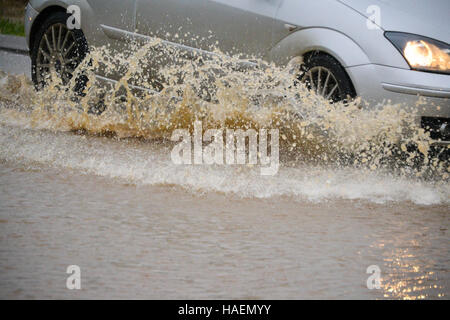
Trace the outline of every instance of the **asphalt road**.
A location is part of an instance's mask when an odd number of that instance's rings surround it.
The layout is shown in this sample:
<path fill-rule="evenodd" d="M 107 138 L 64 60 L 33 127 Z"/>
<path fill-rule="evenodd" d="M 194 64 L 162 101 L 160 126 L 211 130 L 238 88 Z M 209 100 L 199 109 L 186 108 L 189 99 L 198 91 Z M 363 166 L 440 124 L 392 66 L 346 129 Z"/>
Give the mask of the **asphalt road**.
<path fill-rule="evenodd" d="M 31 62 L 30 57 L 26 55 L 9 52 L 0 50 L 0 70 L 12 74 L 24 74 L 31 78 Z"/>

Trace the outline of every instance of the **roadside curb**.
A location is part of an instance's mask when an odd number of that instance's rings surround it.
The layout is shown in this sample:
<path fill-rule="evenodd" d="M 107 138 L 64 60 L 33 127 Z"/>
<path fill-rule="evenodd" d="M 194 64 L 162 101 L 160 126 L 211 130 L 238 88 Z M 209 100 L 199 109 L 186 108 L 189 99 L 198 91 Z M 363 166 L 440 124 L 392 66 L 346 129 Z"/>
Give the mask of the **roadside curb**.
<path fill-rule="evenodd" d="M 28 55 L 29 54 L 29 50 L 26 41 L 27 40 L 23 37 L 7 35 L 0 35 L 0 50 L 7 51 L 15 53 L 24 55 Z"/>

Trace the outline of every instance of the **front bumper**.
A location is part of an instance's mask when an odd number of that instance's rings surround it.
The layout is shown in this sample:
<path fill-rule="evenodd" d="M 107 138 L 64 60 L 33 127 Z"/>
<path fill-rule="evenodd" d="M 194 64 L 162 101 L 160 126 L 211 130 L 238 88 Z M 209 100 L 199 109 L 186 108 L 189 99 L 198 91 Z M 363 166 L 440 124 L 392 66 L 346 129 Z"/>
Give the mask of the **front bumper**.
<path fill-rule="evenodd" d="M 35 20 L 39 13 L 39 12 L 32 7 L 30 3 L 28 3 L 25 9 L 25 16 L 24 20 L 25 28 L 25 34 L 27 43 L 29 50 L 31 50 L 30 45 L 30 35 L 32 26 Z"/>
<path fill-rule="evenodd" d="M 438 74 L 384 66 L 372 64 L 350 67 L 346 69 L 355 87 L 357 95 L 361 97 L 366 102 L 369 107 L 380 107 L 387 103 L 396 104 L 400 104 L 404 107 L 414 109 L 417 113 L 417 124 L 423 127 L 424 119 L 441 119 L 438 121 L 450 121 L 450 75 Z"/>

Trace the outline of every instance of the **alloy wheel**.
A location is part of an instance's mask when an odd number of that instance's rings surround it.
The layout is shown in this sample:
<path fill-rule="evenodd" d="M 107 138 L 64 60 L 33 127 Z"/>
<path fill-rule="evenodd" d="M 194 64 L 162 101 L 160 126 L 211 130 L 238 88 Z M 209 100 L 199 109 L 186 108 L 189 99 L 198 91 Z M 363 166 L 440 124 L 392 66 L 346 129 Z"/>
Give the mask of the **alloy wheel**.
<path fill-rule="evenodd" d="M 79 56 L 76 37 L 73 31 L 69 30 L 65 24 L 57 23 L 50 26 L 44 34 L 39 44 L 36 62 L 36 74 L 38 83 L 43 87 L 51 73 L 52 72 L 56 72 L 64 85 L 68 84 L 76 68 L 80 62 L 80 56 Z"/>
<path fill-rule="evenodd" d="M 339 84 L 336 78 L 333 74 L 328 68 L 320 66 L 315 66 L 306 71 L 302 77 L 301 82 L 305 84 L 309 90 L 313 91 L 317 94 L 323 97 L 327 100 L 334 102 L 341 100 L 342 94 Z"/>

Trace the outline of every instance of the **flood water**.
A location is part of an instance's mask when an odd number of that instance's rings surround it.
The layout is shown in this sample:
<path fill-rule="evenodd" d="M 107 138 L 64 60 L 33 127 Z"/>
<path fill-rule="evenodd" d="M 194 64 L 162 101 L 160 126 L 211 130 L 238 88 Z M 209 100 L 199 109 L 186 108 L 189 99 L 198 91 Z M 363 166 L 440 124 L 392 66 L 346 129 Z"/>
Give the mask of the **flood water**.
<path fill-rule="evenodd" d="M 19 107 L 27 108 L 27 100 L 21 100 L 31 88 L 21 83 L 3 95 L 0 125 L 0 299 L 72 298 L 199 299 L 340 299 L 448 299 L 450 292 L 450 245 L 449 238 L 450 190 L 445 163 L 435 167 L 444 169 L 431 178 L 421 179 L 417 171 L 410 175 L 387 171 L 380 167 L 331 166 L 304 161 L 294 165 L 283 164 L 276 176 L 260 176 L 258 168 L 244 166 L 213 166 L 175 165 L 170 158 L 171 145 L 153 136 L 136 135 L 136 127 L 128 128 L 133 133 L 126 136 L 96 133 L 97 123 L 79 124 L 75 118 L 54 119 L 37 114 L 11 111 L 9 98 L 18 95 Z M 66 268 L 75 264 L 81 268 L 81 290 L 68 290 Z M 371 266 L 379 266 L 382 288 L 368 290 L 366 269 Z M 20 80 L 7 75 L 11 81 L 10 86 Z"/>
<path fill-rule="evenodd" d="M 327 178 L 337 182 L 337 186 L 321 186 L 323 178 L 317 172 L 317 181 L 304 184 L 312 198 L 293 196 L 244 197 L 225 193 L 179 187 L 188 174 L 164 165 L 164 160 L 154 156 L 159 151 L 143 142 L 117 141 L 109 138 L 87 137 L 70 133 L 52 133 L 2 125 L 0 129 L 0 145 L 2 152 L 0 171 L 0 269 L 1 298 L 287 298 L 446 298 L 449 292 L 449 206 L 439 200 L 437 191 L 422 185 L 409 186 L 407 182 L 385 180 L 335 181 L 351 177 L 351 172 Z M 77 264 L 81 268 L 82 288 L 79 292 L 66 289 L 66 267 Z M 381 268 L 382 286 L 380 290 L 368 290 L 366 268 L 375 264 Z M 243 173 L 224 185 L 252 188 L 250 178 Z M 209 172 L 199 171 L 196 179 L 213 179 L 214 169 Z M 138 183 L 130 183 L 133 174 L 139 177 Z M 200 185 L 209 186 L 213 181 L 198 181 Z M 216 169 L 216 179 L 222 169 Z M 413 203 L 417 200 L 428 204 Z"/>

